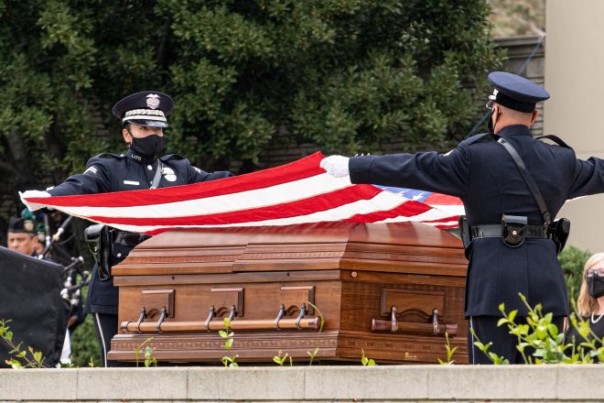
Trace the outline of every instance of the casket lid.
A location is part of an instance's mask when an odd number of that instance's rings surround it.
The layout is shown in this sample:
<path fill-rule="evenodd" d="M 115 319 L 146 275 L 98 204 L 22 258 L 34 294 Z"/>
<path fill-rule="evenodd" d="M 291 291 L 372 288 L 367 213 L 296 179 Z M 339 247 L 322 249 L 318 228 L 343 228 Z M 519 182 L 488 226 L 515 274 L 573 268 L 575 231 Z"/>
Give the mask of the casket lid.
<path fill-rule="evenodd" d="M 153 237 L 137 246 L 123 262 L 113 268 L 113 274 L 119 276 L 181 274 L 197 274 L 243 272 L 344 269 L 397 272 L 403 271 L 420 274 L 465 276 L 466 262 L 461 241 L 449 233 L 424 224 L 412 223 L 367 224 L 346 222 L 264 227 L 240 227 L 185 230 L 171 230 Z"/>

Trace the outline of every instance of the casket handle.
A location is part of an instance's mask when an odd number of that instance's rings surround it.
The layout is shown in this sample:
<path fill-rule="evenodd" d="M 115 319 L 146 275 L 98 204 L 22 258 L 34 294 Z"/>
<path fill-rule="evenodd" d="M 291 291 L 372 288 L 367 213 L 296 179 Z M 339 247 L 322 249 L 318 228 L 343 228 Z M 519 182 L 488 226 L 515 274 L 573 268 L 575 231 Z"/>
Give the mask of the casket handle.
<path fill-rule="evenodd" d="M 392 306 L 391 311 L 391 327 L 390 331 L 394 333 L 398 332 L 398 320 L 396 315 L 397 313 L 397 308 L 396 306 Z"/>
<path fill-rule="evenodd" d="M 305 316 L 306 312 L 306 304 L 304 303 L 302 303 L 298 317 L 295 323 L 297 329 L 301 329 L 300 324 L 303 317 Z"/>
<path fill-rule="evenodd" d="M 281 304 L 279 310 L 278 314 L 274 322 L 275 327 L 277 330 L 281 330 L 280 326 L 279 328 L 279 323 L 281 319 L 285 316 L 285 308 L 284 304 Z"/>
<path fill-rule="evenodd" d="M 134 330 L 138 332 L 139 333 L 141 333 L 140 328 L 141 323 L 145 320 L 144 319 L 147 315 L 145 307 L 142 307 L 140 313 L 138 320 L 134 323 Z M 128 331 L 131 324 L 131 322 L 130 321 L 126 321 L 121 323 L 120 329 L 123 333 Z"/>
<path fill-rule="evenodd" d="M 432 314 L 433 333 L 434 335 L 438 335 L 439 333 L 438 310 L 435 308 L 434 307 Z"/>
<path fill-rule="evenodd" d="M 140 334 L 140 326 L 141 324 L 144 320 L 147 315 L 145 307 L 142 307 L 140 313 L 140 315 L 136 323 L 137 330 Z"/>
<path fill-rule="evenodd" d="M 213 317 L 214 318 L 216 315 L 215 308 L 212 304 L 210 307 L 208 316 L 205 322 L 204 321 L 204 326 L 207 331 L 210 331 L 210 323 Z"/>
<path fill-rule="evenodd" d="M 407 333 L 438 336 L 446 333 L 450 336 L 456 336 L 458 329 L 458 324 L 443 324 L 439 322 L 438 317 L 439 312 L 436 308 L 432 310 L 431 323 L 411 322 L 400 321 L 398 318 L 398 311 L 396 306 L 392 306 L 391 308 L 389 320 L 377 319 L 372 319 L 371 327 L 371 331 L 376 332 Z"/>
<path fill-rule="evenodd" d="M 235 305 L 231 305 L 231 307 L 228 318 L 230 322 L 231 321 L 232 321 L 236 315 L 236 309 Z"/>
<path fill-rule="evenodd" d="M 157 323 L 156 324 L 156 329 L 158 333 L 161 333 L 161 325 L 165 319 L 167 314 L 167 312 L 166 307 L 163 307 L 161 311 L 160 317 Z"/>

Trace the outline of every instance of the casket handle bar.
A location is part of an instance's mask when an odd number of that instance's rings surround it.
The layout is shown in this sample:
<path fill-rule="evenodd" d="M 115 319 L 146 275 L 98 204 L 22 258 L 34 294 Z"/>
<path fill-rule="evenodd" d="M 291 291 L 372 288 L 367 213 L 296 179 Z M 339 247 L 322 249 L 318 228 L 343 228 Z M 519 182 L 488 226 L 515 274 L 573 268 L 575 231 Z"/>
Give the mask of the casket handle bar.
<path fill-rule="evenodd" d="M 147 314 L 144 307 L 141 312 L 138 322 L 124 321 L 120 324 L 122 332 L 141 333 L 166 333 L 211 331 L 224 330 L 225 326 L 223 321 L 211 319 L 216 318 L 216 311 L 214 306 L 211 306 L 206 321 L 166 321 L 167 312 L 165 308 L 161 311 L 159 321 L 155 323 L 143 321 Z M 291 329 L 319 329 L 320 321 L 319 317 L 311 317 L 305 318 L 307 310 L 306 304 L 301 304 L 300 311 L 296 318 L 287 318 L 287 312 L 284 304 L 281 304 L 276 319 L 252 319 L 246 320 L 242 319 L 236 320 L 237 313 L 234 304 L 231 308 L 228 316 L 230 320 L 229 328 L 232 330 L 265 330 L 276 329 L 280 330 Z"/>
<path fill-rule="evenodd" d="M 391 306 L 390 320 L 376 319 L 372 319 L 371 327 L 371 331 L 376 332 L 407 333 L 425 335 L 444 336 L 446 332 L 449 336 L 453 336 L 457 335 L 458 328 L 458 324 L 446 324 L 440 323 L 438 318 L 439 312 L 436 308 L 432 310 L 431 323 L 411 322 L 406 322 L 398 320 L 398 311 L 396 306 Z"/>

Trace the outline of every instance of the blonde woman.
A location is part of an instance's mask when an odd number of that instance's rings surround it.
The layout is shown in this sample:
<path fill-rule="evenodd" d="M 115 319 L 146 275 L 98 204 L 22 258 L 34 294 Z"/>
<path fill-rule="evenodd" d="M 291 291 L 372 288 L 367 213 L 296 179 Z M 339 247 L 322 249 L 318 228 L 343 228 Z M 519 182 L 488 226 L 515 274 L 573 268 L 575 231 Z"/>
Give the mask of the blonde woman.
<path fill-rule="evenodd" d="M 580 292 L 577 301 L 577 312 L 584 320 L 588 321 L 592 332 L 600 338 L 604 337 L 604 253 L 596 253 L 589 258 L 584 267 Z M 567 341 L 578 344 L 585 340 L 573 326 L 570 326 L 567 335 Z"/>

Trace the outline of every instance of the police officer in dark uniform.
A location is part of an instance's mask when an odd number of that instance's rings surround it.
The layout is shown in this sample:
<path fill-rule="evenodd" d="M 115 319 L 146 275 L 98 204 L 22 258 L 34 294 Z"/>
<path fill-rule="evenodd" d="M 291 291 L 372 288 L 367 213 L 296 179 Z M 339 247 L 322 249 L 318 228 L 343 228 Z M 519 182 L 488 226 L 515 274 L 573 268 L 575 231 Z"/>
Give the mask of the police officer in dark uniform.
<path fill-rule="evenodd" d="M 516 348 L 517 337 L 509 334 L 507 326 L 498 327 L 497 322 L 502 316 L 498 307 L 504 302 L 506 312 L 518 309 L 518 322 L 526 319 L 527 309 L 519 297 L 519 293 L 523 294 L 532 308 L 541 303 L 544 313 L 552 313 L 560 331 L 565 316 L 570 312 L 562 270 L 557 259 L 557 246 L 544 222 L 544 217 L 533 195 L 514 160 L 503 145 L 495 140 L 500 138 L 512 145 L 520 156 L 541 193 L 552 221 L 566 200 L 580 196 L 604 192 L 604 160 L 593 157 L 587 160 L 577 159 L 573 150 L 564 144 L 555 145 L 533 138 L 530 128 L 537 118 L 536 103 L 550 98 L 548 92 L 538 85 L 522 77 L 506 72 L 491 72 L 488 77 L 495 90 L 487 105 L 492 111 L 489 125 L 490 133 L 473 136 L 463 141 L 453 150 L 445 154 L 434 152 L 354 157 L 332 156 L 324 159 L 320 165 L 335 177 L 343 177 L 349 174 L 351 182 L 414 188 L 457 196 L 463 201 L 471 235 L 466 251 L 469 261 L 466 289 L 465 314 L 480 341 L 494 343 L 489 350 L 508 359 L 510 363 L 524 363 Z M 474 346 L 474 339 L 468 334 L 469 363 L 491 363 L 490 359 Z M 501 218 L 505 216 L 512 221 L 521 222 L 521 237 L 511 244 L 503 234 L 510 224 Z"/>
<path fill-rule="evenodd" d="M 64 182 L 48 190 L 49 195 L 54 196 L 99 193 L 175 186 L 229 177 L 231 173 L 227 171 L 205 172 L 194 166 L 185 158 L 172 154 L 159 157 L 164 148 L 164 128 L 168 127 L 167 118 L 173 111 L 174 103 L 170 96 L 158 91 L 145 91 L 132 94 L 117 102 L 111 111 L 122 123 L 122 133 L 124 140 L 129 146 L 124 154 L 103 153 L 88 160 L 85 172 L 70 177 Z M 98 264 L 94 267 L 87 299 L 87 311 L 93 315 L 104 366 L 119 366 L 119 362 L 106 360 L 112 338 L 118 331 L 118 289 L 113 284 L 113 279 L 101 271 Z M 131 249 L 147 237 L 141 235 L 113 230 L 111 234 L 112 246 L 110 266 L 117 264 L 127 256 Z"/>

